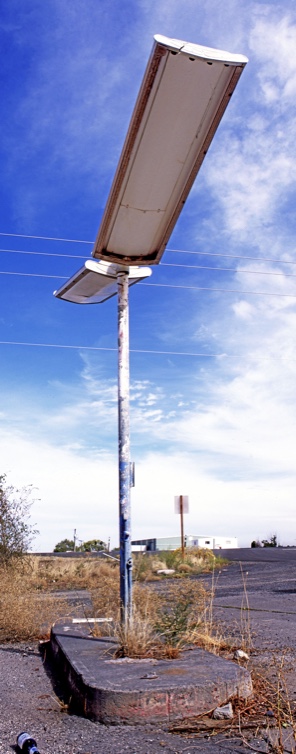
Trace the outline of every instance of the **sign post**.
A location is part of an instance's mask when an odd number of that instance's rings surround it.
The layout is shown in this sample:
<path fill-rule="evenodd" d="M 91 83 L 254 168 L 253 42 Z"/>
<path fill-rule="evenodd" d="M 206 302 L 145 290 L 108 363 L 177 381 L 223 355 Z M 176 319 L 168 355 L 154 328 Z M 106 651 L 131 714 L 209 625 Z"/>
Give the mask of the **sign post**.
<path fill-rule="evenodd" d="M 184 552 L 185 548 L 184 541 L 184 525 L 183 514 L 188 513 L 189 509 L 189 501 L 188 496 L 179 495 L 181 496 L 175 496 L 175 512 L 180 514 L 181 534 L 181 542 L 182 560 L 184 560 Z"/>

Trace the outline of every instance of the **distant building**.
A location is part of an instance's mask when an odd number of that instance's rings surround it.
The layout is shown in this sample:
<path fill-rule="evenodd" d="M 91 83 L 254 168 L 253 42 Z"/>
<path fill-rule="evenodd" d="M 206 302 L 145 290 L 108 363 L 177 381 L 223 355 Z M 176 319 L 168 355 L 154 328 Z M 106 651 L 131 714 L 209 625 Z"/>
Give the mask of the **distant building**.
<path fill-rule="evenodd" d="M 238 540 L 234 537 L 229 537 L 197 535 L 187 535 L 185 538 L 185 545 L 187 548 L 194 547 L 206 549 L 233 549 L 238 547 Z M 181 536 L 176 536 L 174 537 L 166 537 L 135 540 L 131 543 L 133 551 L 157 551 L 174 550 L 181 547 Z"/>

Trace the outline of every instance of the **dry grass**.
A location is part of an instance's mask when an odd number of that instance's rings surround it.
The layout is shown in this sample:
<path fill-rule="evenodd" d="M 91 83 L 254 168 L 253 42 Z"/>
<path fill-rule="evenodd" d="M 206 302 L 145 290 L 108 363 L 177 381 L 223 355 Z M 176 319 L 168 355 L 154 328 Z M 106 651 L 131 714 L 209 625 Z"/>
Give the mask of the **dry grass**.
<path fill-rule="evenodd" d="M 118 642 L 118 648 L 116 652 L 117 657 L 143 658 L 158 657 L 160 653 L 161 644 L 157 636 L 149 614 L 143 616 L 134 607 L 132 619 L 123 625 L 118 622 L 114 625 L 114 634 Z"/>
<path fill-rule="evenodd" d="M 200 582 L 186 579 L 169 580 L 156 586 L 139 583 L 134 585 L 133 594 L 133 610 L 132 617 L 123 628 L 120 623 L 119 578 L 118 572 L 113 569 L 111 573 L 106 570 L 106 575 L 91 593 L 94 617 L 105 617 L 113 619 L 112 624 L 102 624 L 95 626 L 96 636 L 112 632 L 119 641 L 119 656 L 140 657 L 158 656 L 176 657 L 184 645 L 194 642 L 200 645 L 204 644 L 205 623 L 211 597 Z"/>
<path fill-rule="evenodd" d="M 118 571 L 118 562 L 114 560 L 104 559 L 100 557 L 67 558 L 56 556 L 26 556 L 26 566 L 31 572 L 31 578 L 39 590 L 89 589 L 96 588 L 102 576 L 104 576 L 111 570 Z M 161 580 L 156 571 L 169 568 L 174 569 L 177 575 L 194 575 L 211 571 L 221 566 L 224 561 L 214 555 L 212 551 L 190 548 L 185 554 L 185 558 L 183 562 L 181 550 L 170 551 L 153 554 L 144 554 L 138 553 L 133 555 L 133 581 L 138 582 Z"/>
<path fill-rule="evenodd" d="M 187 580 L 183 583 L 171 581 L 166 585 L 165 589 L 157 590 L 145 585 L 135 585 L 134 593 L 132 618 L 123 627 L 117 620 L 114 624 L 113 629 L 119 645 L 117 655 L 135 658 L 151 657 L 172 659 L 178 657 L 181 649 L 191 641 L 192 631 L 202 624 L 207 597 L 207 593 L 201 584 Z"/>
<path fill-rule="evenodd" d="M 186 551 L 183 559 L 181 549 L 153 554 L 138 554 L 134 556 L 133 571 L 133 576 L 135 581 L 150 581 L 161 580 L 161 576 L 159 576 L 157 572 L 164 569 L 174 569 L 175 573 L 175 577 L 179 575 L 196 575 L 214 570 L 221 567 L 226 561 L 214 555 L 211 550 L 195 548 L 191 548 Z"/>
<path fill-rule="evenodd" d="M 37 591 L 32 581 L 30 572 L 19 567 L 11 569 L 1 569 L 0 576 L 0 642 L 13 641 L 23 641 L 44 638 L 48 636 L 50 628 L 57 618 L 68 613 L 68 607 L 65 602 L 57 601 L 52 595 L 42 595 Z"/>
<path fill-rule="evenodd" d="M 102 617 L 111 618 L 115 621 L 119 621 L 120 611 L 120 596 L 119 592 L 120 588 L 119 579 L 119 568 L 108 563 L 101 562 L 95 583 L 89 589 L 91 597 L 92 607 L 92 617 L 100 618 Z"/>
<path fill-rule="evenodd" d="M 153 646 L 155 652 L 161 651 L 173 656 L 187 641 L 211 645 L 210 619 L 212 595 L 207 593 L 200 583 L 188 578 L 194 568 L 200 569 L 203 562 L 205 571 L 214 563 L 213 554 L 206 551 L 200 555 L 192 550 L 190 562 L 180 562 L 180 551 L 165 553 L 166 558 L 139 556 L 135 558 L 135 576 L 138 580 L 133 589 L 133 619 L 129 626 L 130 636 L 123 636 L 120 625 L 119 562 L 98 558 L 68 559 L 60 557 L 30 556 L 12 570 L 3 570 L 0 574 L 0 641 L 33 639 L 47 636 L 53 622 L 71 613 L 65 600 L 56 597 L 56 591 L 86 589 L 90 593 L 92 605 L 90 609 L 84 609 L 85 618 L 111 618 L 115 633 L 124 651 L 136 656 L 150 654 Z M 179 578 L 163 581 L 158 576 L 159 584 L 147 584 L 150 575 L 152 582 L 156 571 L 174 565 Z M 110 630 L 109 624 L 100 624 L 95 631 L 102 633 Z"/>
<path fill-rule="evenodd" d="M 35 556 L 31 556 L 26 559 L 31 572 L 31 577 L 36 586 L 39 590 L 56 590 L 89 589 L 95 585 L 104 573 L 106 568 L 110 569 L 118 567 L 116 561 L 105 561 L 98 558 L 85 558 L 81 559 L 57 557 Z"/>
<path fill-rule="evenodd" d="M 221 743 L 221 734 L 225 745 L 225 738 L 238 742 L 239 746 L 245 746 L 248 750 L 259 753 L 264 751 L 273 754 L 296 754 L 296 726 L 295 721 L 296 703 L 290 700 L 286 684 L 285 676 L 287 669 L 284 656 L 280 658 L 270 656 L 270 665 L 275 671 L 273 680 L 269 679 L 266 670 L 263 674 L 253 669 L 252 679 L 253 683 L 253 696 L 245 700 L 238 698 L 232 699 L 233 715 L 232 720 L 215 720 L 210 712 L 193 719 L 186 720 L 172 725 L 169 731 L 191 739 L 192 747 L 192 739 L 211 738 L 217 744 Z"/>

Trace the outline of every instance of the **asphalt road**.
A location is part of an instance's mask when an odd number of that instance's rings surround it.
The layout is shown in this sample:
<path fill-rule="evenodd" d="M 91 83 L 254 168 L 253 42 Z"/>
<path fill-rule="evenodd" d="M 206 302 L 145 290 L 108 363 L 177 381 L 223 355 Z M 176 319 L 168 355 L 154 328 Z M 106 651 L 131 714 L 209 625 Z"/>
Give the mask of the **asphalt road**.
<path fill-rule="evenodd" d="M 248 560 L 231 563 L 214 576 L 214 602 L 216 619 L 224 622 L 233 631 L 235 624 L 240 623 L 243 615 L 249 619 L 253 644 L 258 651 L 263 649 L 265 645 L 270 649 L 282 651 L 286 648 L 296 650 L 296 551 L 293 551 L 294 558 L 287 556 L 286 551 L 279 549 L 278 557 L 262 562 Z M 210 589 L 213 583 L 212 575 L 200 577 Z M 254 551 L 249 549 L 249 559 Z"/>
<path fill-rule="evenodd" d="M 277 547 L 259 547 L 257 548 L 248 548 L 224 549 L 215 550 L 215 554 L 226 558 L 233 562 L 249 562 L 268 563 L 266 562 L 293 564 L 294 560 L 296 564 L 296 548 L 291 547 L 287 548 Z"/>

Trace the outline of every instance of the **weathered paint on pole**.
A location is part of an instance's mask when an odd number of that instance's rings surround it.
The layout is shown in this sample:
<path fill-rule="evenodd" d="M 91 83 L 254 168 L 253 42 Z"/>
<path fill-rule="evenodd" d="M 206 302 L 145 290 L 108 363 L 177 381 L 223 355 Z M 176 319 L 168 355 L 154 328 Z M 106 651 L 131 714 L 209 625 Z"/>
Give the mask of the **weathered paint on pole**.
<path fill-rule="evenodd" d="M 119 507 L 120 529 L 120 589 L 121 611 L 121 620 L 124 624 L 131 614 L 132 604 L 132 575 L 130 489 L 130 445 L 129 412 L 129 317 L 128 294 L 128 270 L 119 272 L 117 276 L 118 288 L 118 441 L 119 463 Z"/>

